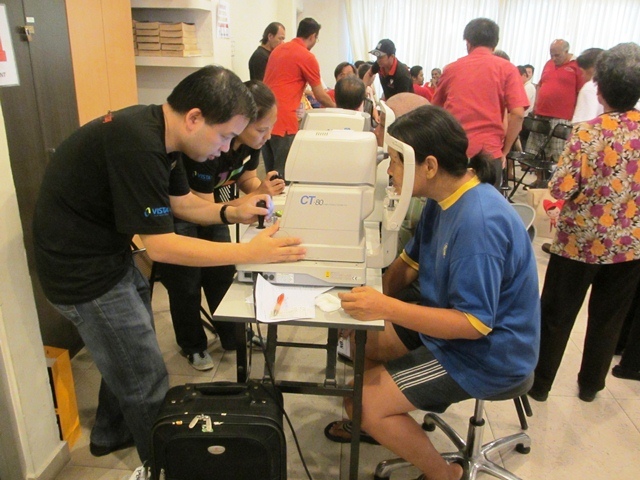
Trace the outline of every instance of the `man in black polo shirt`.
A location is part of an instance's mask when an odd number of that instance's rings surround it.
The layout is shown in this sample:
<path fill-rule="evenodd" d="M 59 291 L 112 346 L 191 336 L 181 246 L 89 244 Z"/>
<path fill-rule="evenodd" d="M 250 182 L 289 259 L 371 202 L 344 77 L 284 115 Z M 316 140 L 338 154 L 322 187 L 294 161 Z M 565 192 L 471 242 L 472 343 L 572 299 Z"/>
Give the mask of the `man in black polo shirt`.
<path fill-rule="evenodd" d="M 45 294 L 54 307 L 75 324 L 102 376 L 96 420 L 90 436 L 90 452 L 97 457 L 135 444 L 142 463 L 150 459 L 151 427 L 168 388 L 168 375 L 154 331 L 148 282 L 134 266 L 130 242 L 134 234 L 139 234 L 152 260 L 191 266 L 215 266 L 241 263 L 292 261 L 303 257 L 298 239 L 273 239 L 277 226 L 267 229 L 249 244 L 216 243 L 174 234 L 173 216 L 201 224 L 251 222 L 268 213 L 272 205 L 269 195 L 257 195 L 236 206 L 221 205 L 201 199 L 190 192 L 182 163 L 183 154 L 198 162 L 217 157 L 256 115 L 256 108 L 251 94 L 234 73 L 221 67 L 207 66 L 193 73 L 180 82 L 163 105 L 134 106 L 110 113 L 83 126 L 59 146 L 45 173 L 34 215 L 34 238 L 37 270 Z M 267 209 L 255 206 L 260 199 L 267 202 Z"/>
<path fill-rule="evenodd" d="M 384 95 L 384 99 L 387 100 L 397 93 L 404 92 L 414 93 L 412 81 L 409 68 L 395 57 L 396 49 L 394 43 L 388 39 L 383 39 L 375 46 L 377 47 L 368 53 L 377 57 L 376 61 L 365 75 L 363 80 L 368 87 L 373 83 L 375 74 L 379 74 L 379 80 L 383 89 Z"/>

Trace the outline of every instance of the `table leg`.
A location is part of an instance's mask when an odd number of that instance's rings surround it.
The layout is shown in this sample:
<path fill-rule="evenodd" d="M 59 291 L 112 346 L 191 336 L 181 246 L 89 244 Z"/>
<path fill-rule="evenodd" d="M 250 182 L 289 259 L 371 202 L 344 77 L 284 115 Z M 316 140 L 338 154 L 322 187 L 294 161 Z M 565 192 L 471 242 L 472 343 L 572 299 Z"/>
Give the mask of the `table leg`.
<path fill-rule="evenodd" d="M 350 459 L 350 465 L 349 480 L 358 480 L 359 457 L 360 437 L 362 410 L 362 395 L 364 367 L 364 355 L 366 339 L 366 330 L 356 330 L 355 335 L 354 377 L 353 390 L 352 433 Z"/>
<path fill-rule="evenodd" d="M 247 324 L 243 322 L 235 322 L 235 329 L 236 351 L 237 358 L 236 362 L 237 368 L 237 383 L 246 383 L 249 374 L 248 369 L 247 344 Z"/>
<path fill-rule="evenodd" d="M 275 368 L 275 362 L 277 342 L 277 323 L 269 323 L 268 325 L 266 343 L 266 359 L 264 371 L 263 376 L 263 380 L 269 380 L 273 382 L 274 380 L 271 376 L 271 374 L 275 375 L 275 372 L 269 370 L 268 365 L 270 365 L 272 370 L 276 369 Z"/>
<path fill-rule="evenodd" d="M 338 329 L 330 328 L 328 330 L 326 350 L 326 369 L 324 385 L 328 387 L 336 387 L 337 384 L 336 377 L 337 349 L 338 337 Z"/>

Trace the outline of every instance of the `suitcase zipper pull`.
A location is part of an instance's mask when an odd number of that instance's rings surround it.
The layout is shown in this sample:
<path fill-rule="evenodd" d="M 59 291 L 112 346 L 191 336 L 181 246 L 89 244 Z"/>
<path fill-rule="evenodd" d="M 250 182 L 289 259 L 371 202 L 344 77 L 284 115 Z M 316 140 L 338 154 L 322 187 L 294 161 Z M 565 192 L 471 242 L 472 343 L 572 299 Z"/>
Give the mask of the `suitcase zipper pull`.
<path fill-rule="evenodd" d="M 213 432 L 212 423 L 211 419 L 208 415 L 204 415 L 204 419 L 205 423 L 202 427 L 202 432 L 206 433 L 210 433 Z"/>
<path fill-rule="evenodd" d="M 197 424 L 199 420 L 203 418 L 203 415 L 196 415 L 189 424 L 189 429 L 193 429 Z"/>
<path fill-rule="evenodd" d="M 189 429 L 193 429 L 201 419 L 204 423 L 202 426 L 202 432 L 207 433 L 213 432 L 212 423 L 211 418 L 207 415 L 200 414 L 195 416 L 192 420 L 189 425 Z"/>

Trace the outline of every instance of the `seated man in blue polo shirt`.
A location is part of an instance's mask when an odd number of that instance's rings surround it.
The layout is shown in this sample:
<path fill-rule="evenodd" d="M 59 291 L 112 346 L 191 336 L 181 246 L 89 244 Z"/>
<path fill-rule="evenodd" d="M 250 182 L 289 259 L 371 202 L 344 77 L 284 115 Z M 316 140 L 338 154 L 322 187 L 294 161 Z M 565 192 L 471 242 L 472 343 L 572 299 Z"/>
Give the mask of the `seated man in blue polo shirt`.
<path fill-rule="evenodd" d="M 443 109 L 433 106 L 424 106 L 402 116 L 389 127 L 388 134 L 413 147 L 416 161 L 413 196 L 428 198 L 413 238 L 383 276 L 383 294 L 369 287 L 358 287 L 340 296 L 344 310 L 357 320 L 385 319 L 385 331 L 370 334 L 366 343 L 362 414 L 363 441 L 380 443 L 421 470 L 424 474 L 419 478 L 458 480 L 464 475 L 461 465 L 447 463 L 435 449 L 421 427 L 408 413 L 416 409 L 441 411 L 451 404 L 470 398 L 486 398 L 504 393 L 525 382 L 535 367 L 539 351 L 540 311 L 536 263 L 528 235 L 517 213 L 492 185 L 495 174 L 489 160 L 480 153 L 467 161 L 467 137 L 459 123 Z M 390 148 L 390 173 L 396 190 L 401 190 L 404 164 L 400 153 Z M 327 437 L 338 442 L 350 441 L 348 420 L 328 424 L 325 433 Z M 407 303 L 393 297 L 417 278 L 420 286 L 419 304 Z M 345 404 L 348 414 L 352 412 L 352 399 L 346 398 Z"/>

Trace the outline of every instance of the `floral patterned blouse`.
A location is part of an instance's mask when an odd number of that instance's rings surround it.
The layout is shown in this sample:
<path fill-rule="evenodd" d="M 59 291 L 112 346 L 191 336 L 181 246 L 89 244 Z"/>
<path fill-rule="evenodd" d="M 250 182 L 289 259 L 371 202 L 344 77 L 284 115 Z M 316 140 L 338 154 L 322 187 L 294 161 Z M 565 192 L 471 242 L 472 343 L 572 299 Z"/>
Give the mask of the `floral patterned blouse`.
<path fill-rule="evenodd" d="M 565 147 L 549 186 L 552 196 L 565 201 L 557 221 L 557 232 L 550 252 L 581 262 L 597 264 L 610 264 L 640 259 L 640 113 L 637 109 L 625 112 L 605 113 L 592 120 L 575 125 L 572 134 Z"/>

